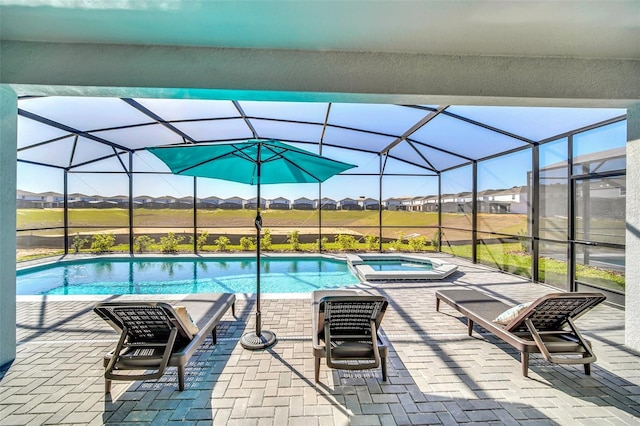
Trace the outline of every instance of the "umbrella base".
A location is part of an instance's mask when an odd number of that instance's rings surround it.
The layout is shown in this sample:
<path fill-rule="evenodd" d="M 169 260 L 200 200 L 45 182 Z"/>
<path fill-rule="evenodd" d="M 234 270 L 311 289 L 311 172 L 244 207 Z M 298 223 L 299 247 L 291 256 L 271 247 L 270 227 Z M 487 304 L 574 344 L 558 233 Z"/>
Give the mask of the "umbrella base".
<path fill-rule="evenodd" d="M 251 350 L 255 350 L 264 349 L 269 347 L 273 345 L 276 341 L 276 336 L 273 332 L 266 330 L 262 330 L 260 335 L 258 335 L 254 332 L 250 332 L 245 334 L 241 337 L 240 342 L 243 348 Z"/>

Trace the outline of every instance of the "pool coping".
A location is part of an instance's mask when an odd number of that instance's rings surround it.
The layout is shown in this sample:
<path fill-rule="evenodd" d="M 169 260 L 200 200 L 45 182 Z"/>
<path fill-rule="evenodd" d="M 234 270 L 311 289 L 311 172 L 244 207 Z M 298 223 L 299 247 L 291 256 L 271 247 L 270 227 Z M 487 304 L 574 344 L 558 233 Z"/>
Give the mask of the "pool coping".
<path fill-rule="evenodd" d="M 347 263 L 361 281 L 372 283 L 408 281 L 415 282 L 441 280 L 458 270 L 458 266 L 432 258 L 407 254 L 384 254 L 386 253 L 372 254 L 346 254 Z M 433 270 L 427 271 L 376 271 L 371 266 L 364 264 L 366 261 L 375 260 L 383 260 L 387 261 L 398 260 L 420 263 L 430 262 L 433 266 Z"/>

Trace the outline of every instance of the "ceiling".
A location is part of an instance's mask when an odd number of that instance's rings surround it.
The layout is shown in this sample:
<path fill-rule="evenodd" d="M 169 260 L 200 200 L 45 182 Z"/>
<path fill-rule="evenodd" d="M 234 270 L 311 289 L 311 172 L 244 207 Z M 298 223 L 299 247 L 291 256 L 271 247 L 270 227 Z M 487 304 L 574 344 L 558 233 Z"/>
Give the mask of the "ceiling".
<path fill-rule="evenodd" d="M 505 55 L 509 56 L 640 59 L 640 0 L 570 1 L 435 1 L 294 1 L 118 0 L 77 1 L 67 0 L 1 0 L 0 36 L 3 40 L 158 45 L 205 46 L 239 48 L 426 53 L 460 55 Z"/>

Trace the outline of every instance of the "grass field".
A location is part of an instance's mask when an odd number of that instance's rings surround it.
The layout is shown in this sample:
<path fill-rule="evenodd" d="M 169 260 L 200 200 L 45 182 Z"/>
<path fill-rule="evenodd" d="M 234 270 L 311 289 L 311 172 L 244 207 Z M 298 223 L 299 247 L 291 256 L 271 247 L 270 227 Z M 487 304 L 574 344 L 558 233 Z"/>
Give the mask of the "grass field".
<path fill-rule="evenodd" d="M 119 228 L 128 226 L 128 211 L 124 209 L 68 209 L 69 228 L 82 227 L 101 229 L 108 227 Z M 148 209 L 140 208 L 134 210 L 133 222 L 135 227 L 193 227 L 193 211 L 174 209 Z M 197 210 L 198 227 L 215 227 L 228 228 L 252 226 L 255 210 L 218 210 Z M 322 227 L 378 228 L 380 215 L 378 211 L 322 211 Z M 262 212 L 264 227 L 287 227 L 296 228 L 317 227 L 319 214 L 317 211 L 294 210 L 267 210 Z M 411 230 L 406 233 L 412 233 L 426 227 L 438 226 L 438 213 L 397 211 L 382 211 L 382 226 L 387 227 L 404 227 Z M 17 230 L 60 227 L 64 225 L 63 209 L 18 209 L 17 214 Z M 495 232 L 504 232 L 526 228 L 526 215 L 490 215 L 481 215 L 482 223 Z M 443 224 L 450 227 L 470 229 L 469 215 L 448 213 L 443 215 Z"/>

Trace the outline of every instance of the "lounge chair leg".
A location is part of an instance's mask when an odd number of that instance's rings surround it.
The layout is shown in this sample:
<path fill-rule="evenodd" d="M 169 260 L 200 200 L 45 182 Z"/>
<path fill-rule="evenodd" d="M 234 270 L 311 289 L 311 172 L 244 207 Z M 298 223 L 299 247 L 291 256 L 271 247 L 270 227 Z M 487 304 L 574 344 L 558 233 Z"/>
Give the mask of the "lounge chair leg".
<path fill-rule="evenodd" d="M 384 358 L 381 358 L 382 379 L 383 381 L 387 381 L 387 361 L 386 357 L 382 357 Z"/>
<path fill-rule="evenodd" d="M 439 312 L 440 306 L 440 299 L 438 298 L 436 298 L 436 312 Z"/>
<path fill-rule="evenodd" d="M 213 344 L 217 344 L 217 328 L 215 325 L 212 331 L 212 336 Z"/>
<path fill-rule="evenodd" d="M 473 328 L 473 321 L 469 318 L 467 318 L 468 324 L 468 335 L 471 336 L 472 336 Z"/>
<path fill-rule="evenodd" d="M 185 387 L 185 367 L 185 365 L 178 366 L 178 373 L 179 387 L 179 391 L 184 391 Z"/>
<path fill-rule="evenodd" d="M 528 377 L 529 361 L 529 354 L 524 352 L 521 352 L 522 375 L 525 377 Z"/>
<path fill-rule="evenodd" d="M 232 315 L 235 319 L 236 316 L 235 303 L 234 301 L 231 306 L 232 314 Z"/>
<path fill-rule="evenodd" d="M 316 383 L 319 382 L 319 376 L 321 360 L 319 357 L 315 357 L 315 381 Z"/>
<path fill-rule="evenodd" d="M 591 365 L 590 363 L 586 363 L 585 365 L 584 363 L 584 369 L 585 375 L 591 375 Z"/>
<path fill-rule="evenodd" d="M 105 379 L 105 394 L 107 394 L 111 392 L 111 387 L 112 381 L 108 379 Z"/>

